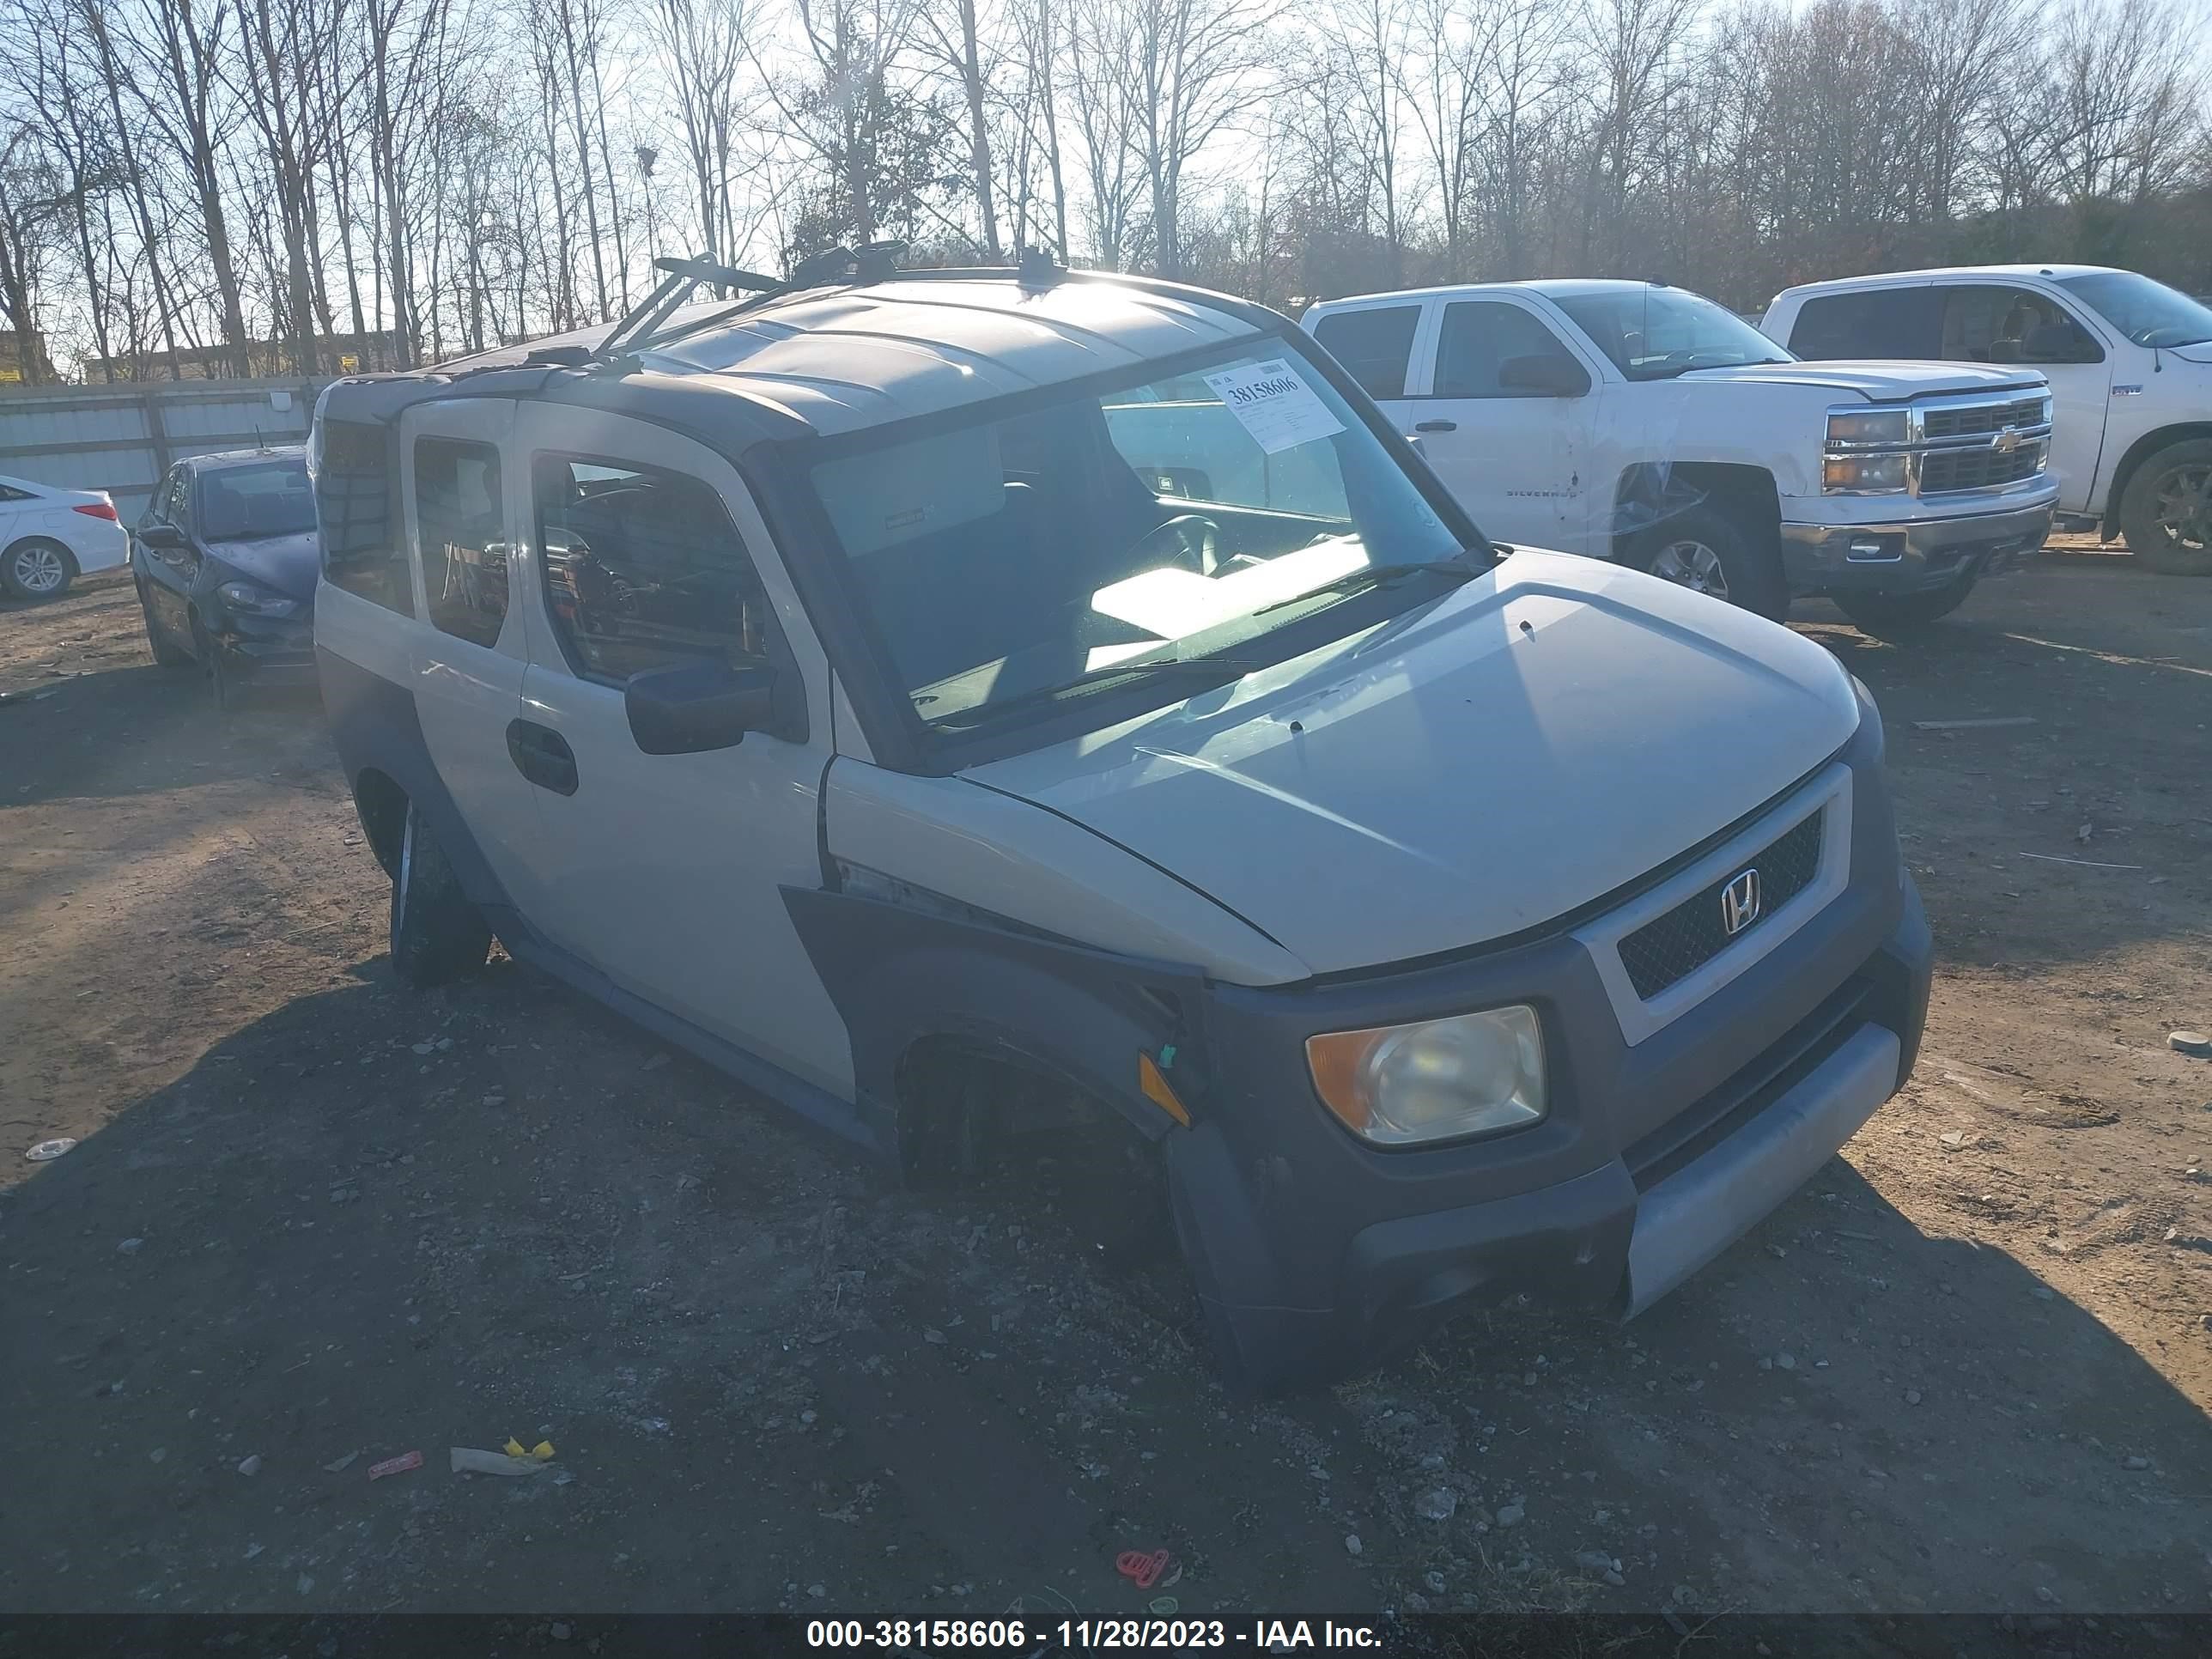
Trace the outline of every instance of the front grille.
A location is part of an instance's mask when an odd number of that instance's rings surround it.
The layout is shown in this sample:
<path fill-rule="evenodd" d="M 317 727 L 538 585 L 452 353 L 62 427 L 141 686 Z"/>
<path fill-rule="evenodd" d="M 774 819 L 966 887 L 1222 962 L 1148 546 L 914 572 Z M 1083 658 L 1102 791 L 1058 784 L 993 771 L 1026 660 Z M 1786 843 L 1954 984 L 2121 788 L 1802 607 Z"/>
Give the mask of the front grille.
<path fill-rule="evenodd" d="M 2037 473 L 2041 455 L 2041 443 L 2029 441 L 2008 453 L 1982 447 L 1933 451 L 1921 456 L 1919 493 L 1925 495 L 1993 488 L 2027 480 Z"/>
<path fill-rule="evenodd" d="M 1736 939 L 1743 938 L 1814 882 L 1820 863 L 1826 811 L 1817 811 L 1721 878 L 1626 937 L 1618 946 L 1622 963 L 1638 995 L 1647 1001 L 1704 965 Z M 1758 871 L 1760 902 L 1757 916 L 1735 935 L 1729 934 L 1723 921 L 1723 894 L 1729 885 L 1749 868 Z"/>
<path fill-rule="evenodd" d="M 1931 440 L 1993 434 L 2008 427 L 2031 428 L 2042 425 L 2042 400 L 2039 397 L 2008 404 L 1927 409 L 1922 415 L 1922 436 Z"/>
<path fill-rule="evenodd" d="M 1624 1149 L 1623 1158 L 1638 1190 L 1646 1191 L 1698 1158 L 1739 1129 L 1824 1061 L 1869 1019 L 1883 1018 L 1872 981 L 1862 974 L 1845 981 L 1808 1015 L 1721 1085 Z"/>

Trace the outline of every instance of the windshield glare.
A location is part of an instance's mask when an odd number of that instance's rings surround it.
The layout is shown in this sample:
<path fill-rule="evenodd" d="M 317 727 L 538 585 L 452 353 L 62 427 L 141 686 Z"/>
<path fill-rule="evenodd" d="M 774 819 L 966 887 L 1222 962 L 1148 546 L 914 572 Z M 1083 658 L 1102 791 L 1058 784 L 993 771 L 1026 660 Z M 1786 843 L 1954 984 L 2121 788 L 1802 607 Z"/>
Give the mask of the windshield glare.
<path fill-rule="evenodd" d="M 1680 289 L 1652 287 L 1547 295 L 1583 329 L 1630 380 L 1668 379 L 1694 369 L 1795 362 L 1791 355 L 1751 325 L 1708 300 Z"/>
<path fill-rule="evenodd" d="M 227 467 L 204 474 L 198 501 L 200 536 L 209 542 L 256 539 L 303 533 L 317 529 L 313 498 L 304 458 L 241 466 Z"/>
<path fill-rule="evenodd" d="M 2079 297 L 2138 346 L 2171 347 L 2212 341 L 2212 309 L 2161 283 L 2134 272 L 2110 271 L 2058 278 L 2059 285 Z"/>
<path fill-rule="evenodd" d="M 979 419 L 845 449 L 811 468 L 811 479 L 904 692 L 924 723 L 960 731 L 1045 704 L 1044 712 L 1144 678 L 1143 664 L 1198 656 L 1267 659 L 1265 636 L 1326 613 L 1345 618 L 1337 633 L 1299 634 L 1296 648 L 1308 649 L 1437 594 L 1440 582 L 1471 575 L 1455 538 L 1363 419 L 1292 345 L 1271 337 L 1145 383 L 1079 391 L 1000 419 Z M 1188 675 L 1159 675 L 1162 698 L 1191 695 Z M 1421 566 L 1363 576 L 1368 566 Z M 1382 588 L 1387 602 L 1355 603 Z"/>

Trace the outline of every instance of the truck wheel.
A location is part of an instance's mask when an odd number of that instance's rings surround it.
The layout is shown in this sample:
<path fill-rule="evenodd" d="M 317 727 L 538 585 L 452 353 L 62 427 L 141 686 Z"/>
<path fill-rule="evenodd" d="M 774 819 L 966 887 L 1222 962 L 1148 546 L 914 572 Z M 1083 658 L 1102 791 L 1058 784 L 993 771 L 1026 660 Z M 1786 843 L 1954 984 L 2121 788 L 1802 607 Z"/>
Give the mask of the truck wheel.
<path fill-rule="evenodd" d="M 2136 471 L 2124 491 L 2119 515 L 2124 538 L 2131 552 L 2155 572 L 2177 575 L 2212 575 L 2212 439 L 2177 442 L 2154 454 Z"/>
<path fill-rule="evenodd" d="M 408 808 L 392 886 L 390 910 L 390 950 L 395 974 L 405 983 L 419 990 L 446 982 L 482 968 L 489 953 L 492 931 L 462 890 L 459 879 L 411 802 Z"/>
<path fill-rule="evenodd" d="M 1863 632 L 1883 639 L 1910 638 L 1957 609 L 1974 587 L 1971 578 L 1944 587 L 1903 594 L 1869 592 L 1836 597 L 1837 605 Z"/>
<path fill-rule="evenodd" d="M 1778 620 L 1787 612 L 1789 599 L 1777 549 L 1765 547 L 1729 514 L 1705 505 L 1674 513 L 1635 540 L 1628 562 L 1658 577 L 1732 603 L 1763 617 Z"/>

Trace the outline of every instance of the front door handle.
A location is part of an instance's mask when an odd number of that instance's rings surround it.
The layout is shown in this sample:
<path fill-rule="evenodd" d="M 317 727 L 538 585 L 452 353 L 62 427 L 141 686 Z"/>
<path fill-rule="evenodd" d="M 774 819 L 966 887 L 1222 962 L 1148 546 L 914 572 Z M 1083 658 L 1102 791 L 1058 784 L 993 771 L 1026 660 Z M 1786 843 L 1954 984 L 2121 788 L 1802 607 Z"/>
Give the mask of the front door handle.
<path fill-rule="evenodd" d="M 1456 431 L 1457 423 L 1454 421 L 1441 419 L 1425 421 L 1417 423 L 1414 430 L 1419 433 L 1445 432 Z"/>
<path fill-rule="evenodd" d="M 574 795 L 579 786 L 578 769 L 573 751 L 562 734 L 540 724 L 517 718 L 506 729 L 509 753 L 518 770 L 534 785 L 563 795 Z"/>

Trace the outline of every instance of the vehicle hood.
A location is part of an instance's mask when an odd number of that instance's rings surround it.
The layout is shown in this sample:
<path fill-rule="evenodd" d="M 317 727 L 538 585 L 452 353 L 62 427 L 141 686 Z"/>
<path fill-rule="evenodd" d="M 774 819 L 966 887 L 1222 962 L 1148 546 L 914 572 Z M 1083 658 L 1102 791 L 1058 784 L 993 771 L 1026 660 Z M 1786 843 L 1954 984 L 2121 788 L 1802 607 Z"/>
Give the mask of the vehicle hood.
<path fill-rule="evenodd" d="M 290 535 L 209 543 L 206 550 L 214 560 L 289 597 L 312 603 L 319 570 L 319 544 L 318 533 L 307 532 Z"/>
<path fill-rule="evenodd" d="M 1389 623 L 1105 732 L 972 769 L 962 775 L 1075 820 L 1208 895 L 1322 973 L 1373 966 L 1477 945 L 1537 927 L 1625 885 L 1751 812 L 1815 769 L 1849 740 L 1859 716 L 1849 677 L 1823 648 L 1784 629 L 1685 589 L 1598 561 L 1524 550 L 1435 604 Z"/>
<path fill-rule="evenodd" d="M 1901 401 L 1931 394 L 1989 392 L 2004 388 L 2040 389 L 2047 382 L 2039 370 L 2008 366 L 2002 368 L 1959 363 L 1847 360 L 1794 362 L 1694 370 L 1678 378 L 1681 385 L 1765 383 L 1812 386 L 1860 393 L 1872 402 Z"/>
<path fill-rule="evenodd" d="M 2196 364 L 2212 364 L 2212 340 L 2180 346 L 2160 348 L 2164 353 Z"/>

